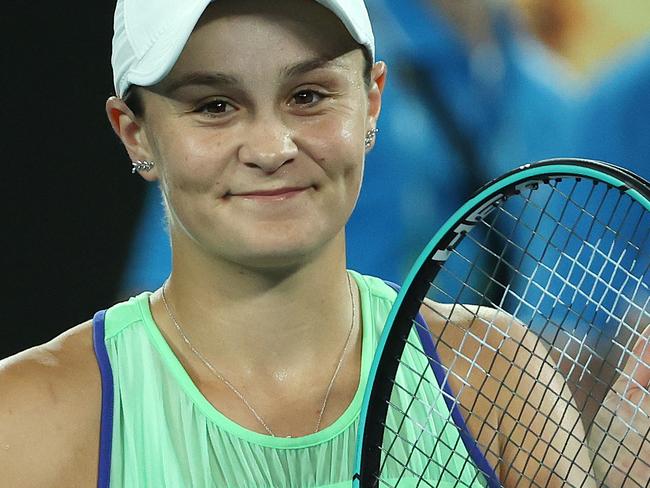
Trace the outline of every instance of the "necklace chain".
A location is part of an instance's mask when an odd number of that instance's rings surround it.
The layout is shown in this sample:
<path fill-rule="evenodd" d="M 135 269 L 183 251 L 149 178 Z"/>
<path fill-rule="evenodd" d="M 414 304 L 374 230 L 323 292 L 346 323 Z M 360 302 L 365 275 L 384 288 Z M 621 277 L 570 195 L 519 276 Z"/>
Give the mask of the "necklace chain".
<path fill-rule="evenodd" d="M 210 371 L 210 372 L 224 383 L 244 404 L 260 424 L 261 424 L 268 434 L 275 437 L 274 433 L 267 424 L 241 392 L 202 355 L 194 346 L 184 332 L 180 324 L 171 310 L 167 301 L 165 291 L 168 282 L 166 280 L 162 287 L 162 300 L 166 311 L 178 331 L 187 345 L 192 351 Z M 349 274 L 346 273 L 349 291 L 352 307 L 352 316 L 350 325 L 344 346 L 331 379 L 328 385 L 321 407 L 314 432 L 315 433 L 319 431 L 323 415 L 334 383 L 342 366 L 343 360 L 347 351 L 354 326 L 356 314 L 356 308 Z"/>

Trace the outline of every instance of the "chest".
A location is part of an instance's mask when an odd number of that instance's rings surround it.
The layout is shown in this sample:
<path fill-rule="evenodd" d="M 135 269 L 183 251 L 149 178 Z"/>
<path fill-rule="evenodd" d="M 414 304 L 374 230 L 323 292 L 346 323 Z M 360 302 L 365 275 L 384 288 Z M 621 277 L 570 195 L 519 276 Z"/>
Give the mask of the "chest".
<path fill-rule="evenodd" d="M 270 434 L 280 437 L 301 437 L 323 430 L 338 420 L 350 406 L 358 391 L 360 365 L 352 361 L 336 375 L 335 381 L 331 383 L 332 371 L 306 379 L 296 384 L 277 385 L 271 382 L 241 387 L 226 385 L 223 381 L 216 379 L 205 380 L 195 379 L 195 384 L 212 409 L 236 425 L 260 434 Z"/>

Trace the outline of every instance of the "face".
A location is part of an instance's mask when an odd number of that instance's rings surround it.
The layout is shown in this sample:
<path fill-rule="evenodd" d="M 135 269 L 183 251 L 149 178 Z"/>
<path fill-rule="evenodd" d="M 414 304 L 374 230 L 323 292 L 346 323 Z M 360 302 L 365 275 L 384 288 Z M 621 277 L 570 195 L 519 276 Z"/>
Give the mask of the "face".
<path fill-rule="evenodd" d="M 374 127 L 379 112 L 382 66 L 375 67 L 372 86 L 367 87 L 363 80 L 364 56 L 334 15 L 312 0 L 294 0 L 261 7 L 251 0 L 213 3 L 204 13 L 172 71 L 161 83 L 141 92 L 146 114 L 138 121 L 129 150 L 134 158 L 155 160 L 157 169 L 148 176 L 159 179 L 169 211 L 173 249 L 187 249 L 248 266 L 259 267 L 289 264 L 309 257 L 333 241 L 343 242 L 343 228 L 353 209 L 361 184 L 365 151 L 364 138 L 366 131 Z"/>

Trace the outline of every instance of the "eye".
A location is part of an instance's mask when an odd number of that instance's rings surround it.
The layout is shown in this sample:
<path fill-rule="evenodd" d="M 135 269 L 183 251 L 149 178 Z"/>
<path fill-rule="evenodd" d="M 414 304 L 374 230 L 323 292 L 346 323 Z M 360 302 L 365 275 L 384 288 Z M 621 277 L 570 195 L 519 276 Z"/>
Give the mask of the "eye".
<path fill-rule="evenodd" d="M 197 107 L 196 112 L 210 116 L 216 116 L 228 113 L 237 110 L 231 104 L 223 100 L 217 99 L 205 103 Z"/>
<path fill-rule="evenodd" d="M 312 105 L 317 103 L 321 101 L 325 98 L 325 95 L 319 92 L 312 90 L 303 90 L 296 93 L 292 96 L 292 102 L 297 105 Z"/>

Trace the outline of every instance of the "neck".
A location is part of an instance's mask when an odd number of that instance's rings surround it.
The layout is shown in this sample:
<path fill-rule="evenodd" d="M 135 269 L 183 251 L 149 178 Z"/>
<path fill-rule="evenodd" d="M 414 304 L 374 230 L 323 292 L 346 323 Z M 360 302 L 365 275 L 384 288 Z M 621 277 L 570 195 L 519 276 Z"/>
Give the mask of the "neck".
<path fill-rule="evenodd" d="M 271 270 L 253 270 L 229 263 L 202 260 L 182 261 L 175 256 L 173 272 L 166 286 L 167 302 L 178 324 L 196 349 L 210 362 L 218 365 L 225 375 L 230 370 L 245 367 L 246 371 L 232 371 L 232 374 L 276 374 L 280 371 L 289 371 L 297 364 L 302 368 L 312 363 L 315 368 L 324 356 L 330 357 L 333 351 L 340 351 L 351 327 L 352 306 L 345 266 L 343 234 L 312 259 L 300 265 Z M 152 297 L 152 308 L 157 322 L 179 349 L 187 348 L 173 322 L 165 310 L 159 292 Z M 354 297 L 357 290 L 352 282 Z"/>

